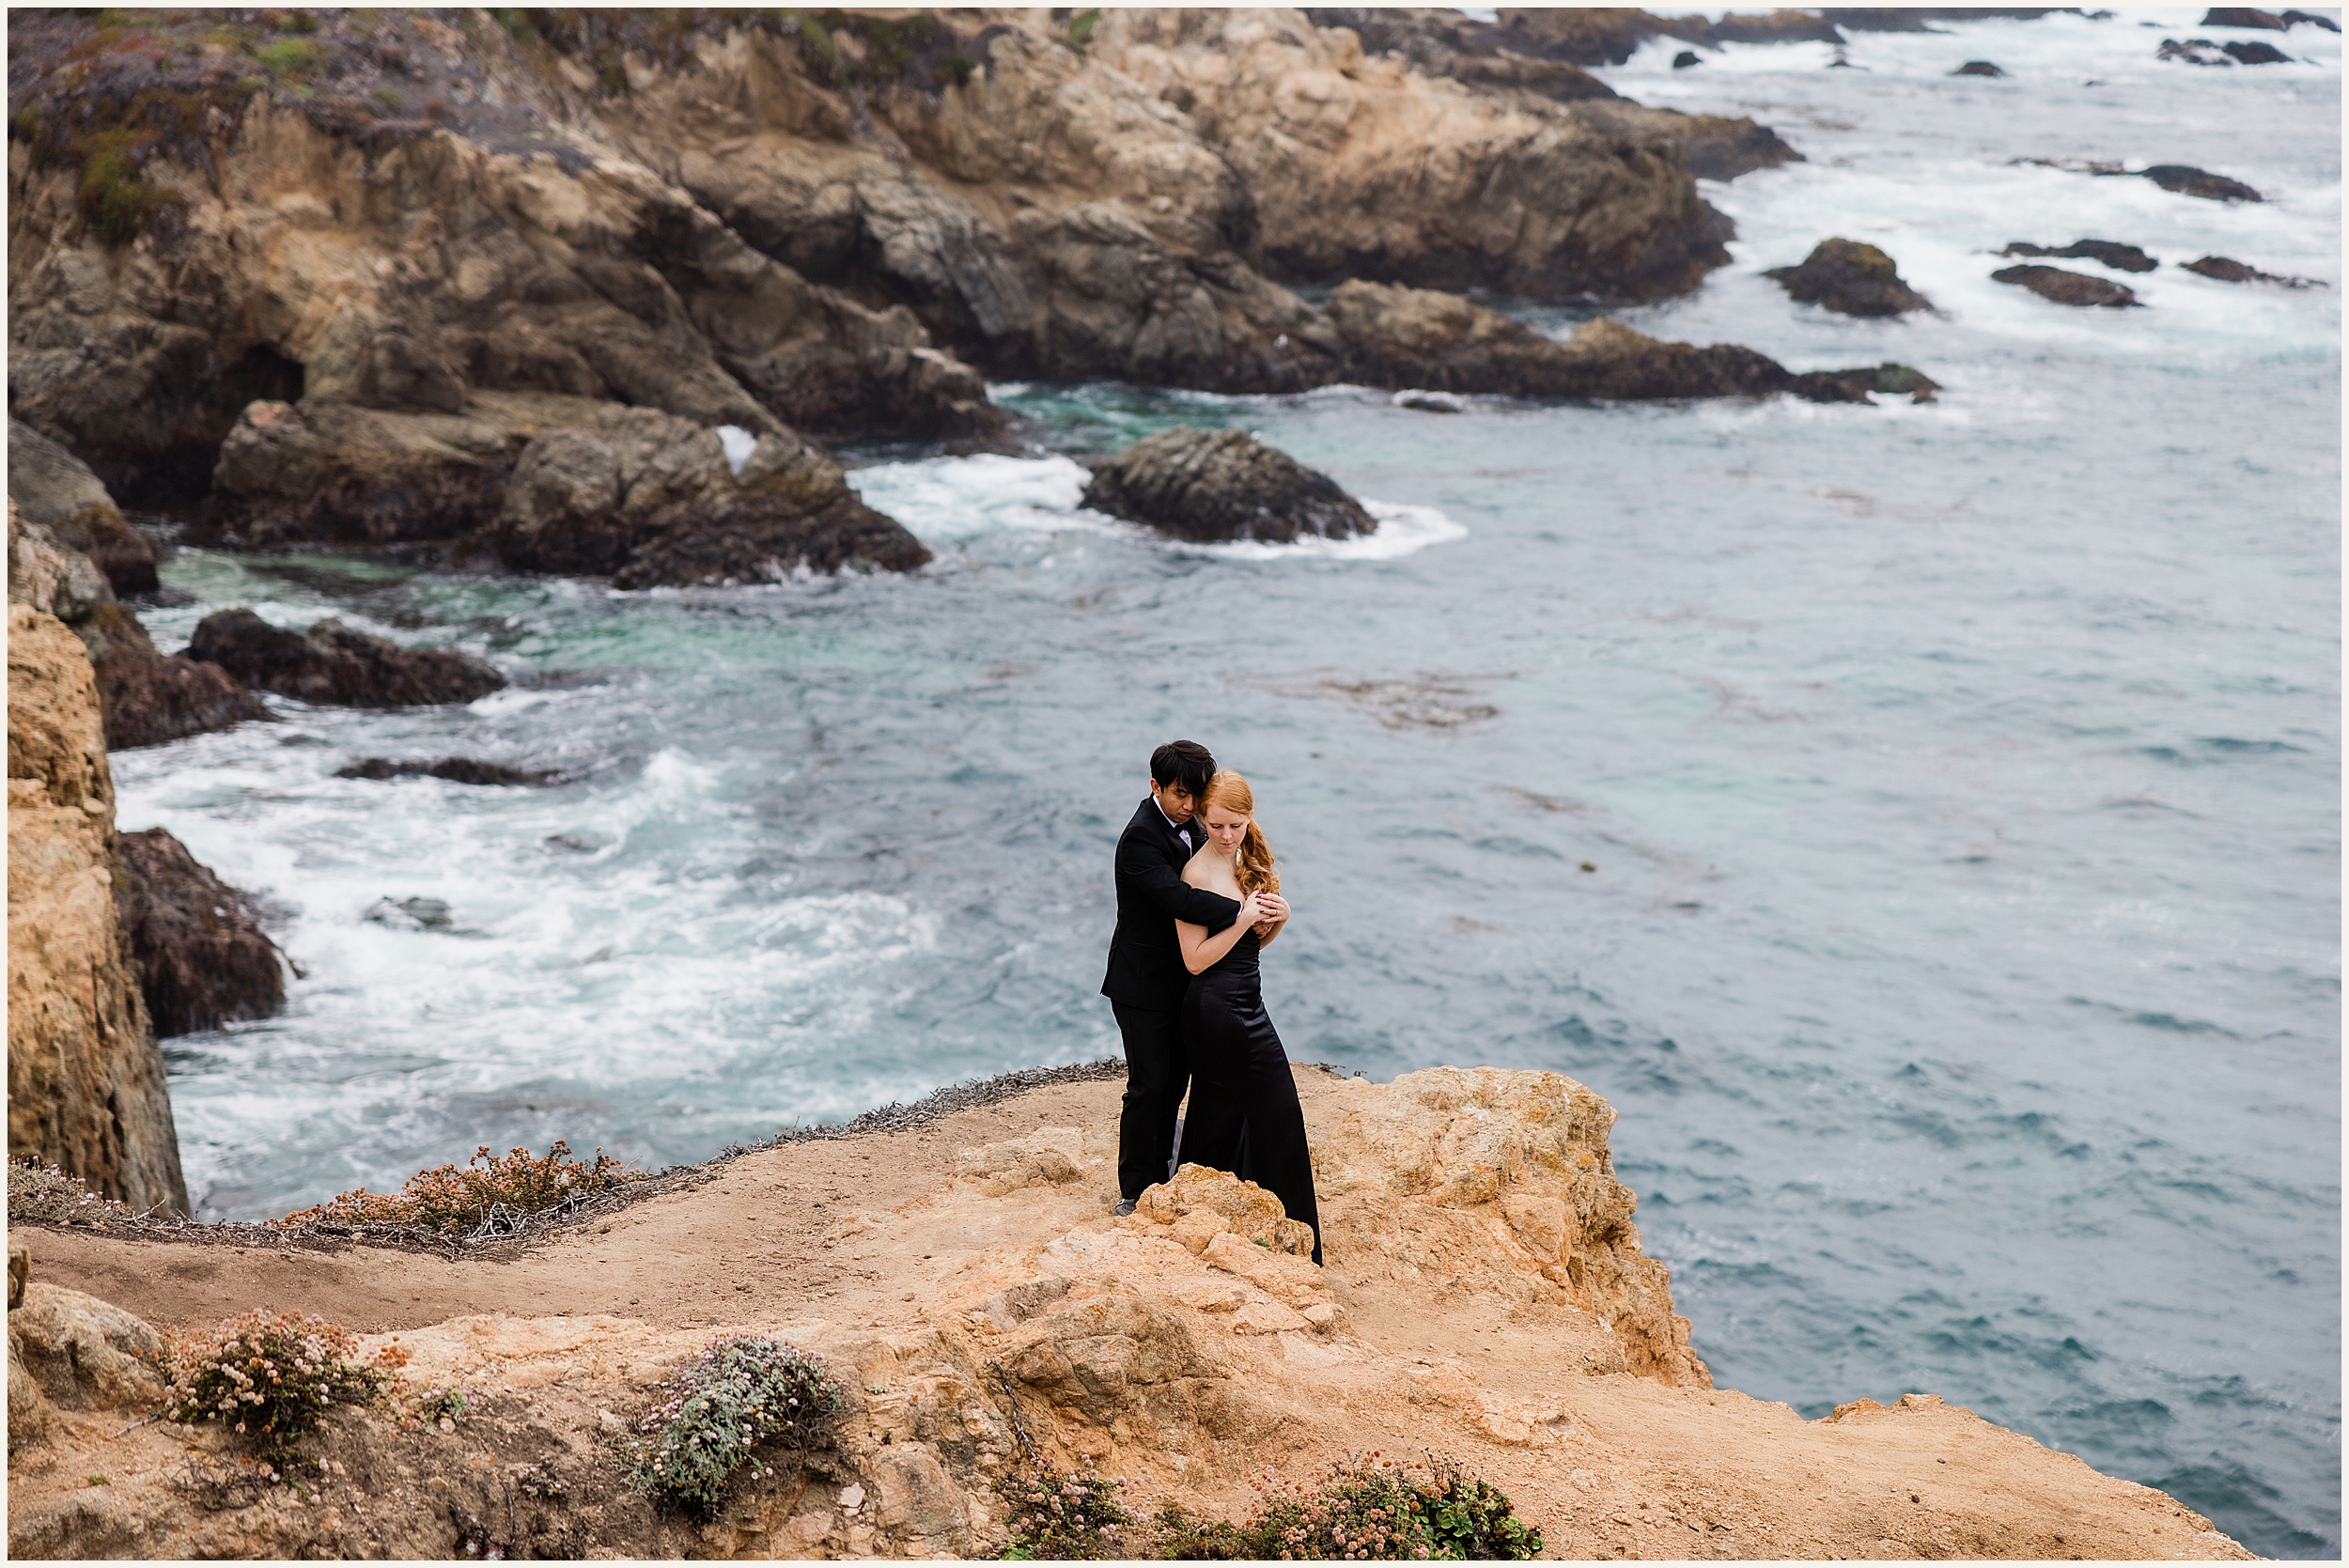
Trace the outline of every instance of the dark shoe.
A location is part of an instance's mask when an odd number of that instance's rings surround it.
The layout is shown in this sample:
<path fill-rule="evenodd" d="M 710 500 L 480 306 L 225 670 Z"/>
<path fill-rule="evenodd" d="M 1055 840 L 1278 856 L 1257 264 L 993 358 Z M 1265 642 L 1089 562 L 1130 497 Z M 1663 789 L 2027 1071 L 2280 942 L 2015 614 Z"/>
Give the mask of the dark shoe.
<path fill-rule="evenodd" d="M 1137 1201 L 1132 1199 L 1120 1199 L 1116 1204 L 1114 1211 L 1117 1217 L 1129 1216 L 1136 1212 Z"/>

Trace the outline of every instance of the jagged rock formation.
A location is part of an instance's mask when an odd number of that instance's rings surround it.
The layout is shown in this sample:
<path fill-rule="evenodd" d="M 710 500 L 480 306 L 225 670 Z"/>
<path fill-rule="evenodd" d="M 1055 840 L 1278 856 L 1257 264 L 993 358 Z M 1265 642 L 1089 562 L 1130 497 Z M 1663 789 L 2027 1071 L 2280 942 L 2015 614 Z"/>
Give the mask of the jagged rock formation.
<path fill-rule="evenodd" d="M 197 1475 L 221 1473 L 216 1435 L 69 1412 L 10 1468 L 11 1555 L 540 1557 L 996 1556 L 1005 1531 L 990 1483 L 1035 1455 L 1128 1481 L 1128 1505 L 1239 1514 L 1268 1466 L 1292 1478 L 1359 1450 L 1445 1453 L 1505 1491 L 1561 1557 L 2242 1557 L 2240 1548 L 2162 1493 L 2110 1479 L 1926 1395 L 1848 1405 L 1820 1422 L 1710 1385 L 1611 1170 L 1610 1107 L 1557 1074 L 1440 1068 L 1381 1085 L 1299 1071 L 1330 1266 L 1315 1268 L 1300 1227 L 1263 1190 L 1191 1166 L 1114 1219 L 1115 1081 L 1058 1084 L 957 1112 L 921 1130 L 809 1141 L 744 1155 L 692 1183 L 497 1263 L 397 1252 L 208 1249 L 200 1280 L 158 1281 L 155 1242 L 65 1229 L 41 1234 L 42 1271 L 146 1314 L 348 1303 L 375 1349 L 396 1333 L 412 1384 L 474 1390 L 452 1432 L 406 1433 L 371 1411 L 336 1416 L 312 1447 L 329 1464 L 300 1497 L 268 1487 L 246 1508 L 205 1509 Z M 604 1433 L 641 1407 L 666 1369 L 717 1333 L 783 1336 L 826 1356 L 848 1396 L 834 1448 L 736 1486 L 713 1518 L 658 1514 L 626 1485 Z"/>
<path fill-rule="evenodd" d="M 113 749 L 156 744 L 269 716 L 265 706 L 240 683 L 217 668 L 160 655 L 134 614 L 116 598 L 117 582 L 154 587 L 154 549 L 123 520 L 112 499 L 85 464 L 41 435 L 11 420 L 9 435 L 8 598 L 57 616 L 81 638 L 94 665 L 108 746 Z"/>
<path fill-rule="evenodd" d="M 262 929 L 252 896 L 222 882 L 164 829 L 119 834 L 113 899 L 130 949 L 138 965 L 143 996 L 157 1036 L 167 1037 L 220 1027 L 224 1023 L 270 1016 L 284 1004 L 284 980 L 278 949 Z"/>
<path fill-rule="evenodd" d="M 1902 280 L 1892 258 L 1878 247 L 1843 239 L 1830 239 L 1821 241 L 1800 265 L 1769 270 L 1766 275 L 1780 283 L 1793 299 L 1855 317 L 1890 317 L 1930 307 L 1930 302 Z"/>
<path fill-rule="evenodd" d="M 113 12 L 19 12 L 12 19 L 10 409 L 133 499 L 210 496 L 208 527 L 235 544 L 316 540 L 445 551 L 483 541 L 530 442 L 631 408 L 800 445 L 792 431 L 986 440 L 999 423 L 977 375 L 1097 377 L 1229 390 L 1297 390 L 1355 376 L 1397 388 L 1425 381 L 1413 363 L 1369 365 L 1329 319 L 1272 278 L 1330 285 L 1356 277 L 1640 300 L 1688 288 L 1723 259 L 1725 225 L 1693 183 L 1794 156 L 1752 122 L 1675 115 L 1581 91 L 1573 70 L 1427 20 L 1382 23 L 1390 52 L 1367 56 L 1354 32 L 1282 11 L 1103 12 L 1080 39 L 1038 13 L 920 12 L 791 23 L 778 13 L 510 12 L 264 12 L 216 23 L 159 12 L 135 49 Z M 913 563 L 910 540 L 884 542 L 868 513 L 796 559 L 752 542 L 634 581 L 757 575 L 766 561 Z"/>
<path fill-rule="evenodd" d="M 113 789 L 98 704 L 98 686 L 83 644 L 62 622 L 24 602 L 8 607 L 8 1146 L 10 1156 L 43 1158 L 136 1208 L 185 1214 L 188 1206 L 164 1071 L 110 891 L 116 869 Z"/>
<path fill-rule="evenodd" d="M 104 487 L 82 461 L 39 433 L 11 418 L 8 430 L 8 495 L 17 503 L 22 521 L 58 549 L 86 554 L 105 578 L 116 596 L 147 593 L 158 588 L 155 547 L 126 521 Z"/>
<path fill-rule="evenodd" d="M 903 528 L 862 503 L 832 458 L 787 430 L 761 435 L 736 472 L 716 434 L 671 415 L 644 409 L 605 409 L 583 424 L 548 431 L 524 448 L 489 535 L 505 564 L 517 569 L 611 575 L 616 586 L 778 580 L 796 570 L 911 569 L 929 559 L 929 552 Z"/>
<path fill-rule="evenodd" d="M 2066 259 L 2092 259 L 2116 270 L 2138 273 L 2150 272 L 2159 266 L 2158 260 L 2139 247 L 2114 241 L 2082 239 L 2059 249 L 2023 241 L 2012 241 L 1998 254 L 2004 256 L 2021 256 Z"/>
<path fill-rule="evenodd" d="M 1186 539 L 1205 543 L 1243 539 L 1286 543 L 1302 536 L 1344 538 L 1375 532 L 1377 520 L 1330 478 L 1240 431 L 1178 427 L 1137 441 L 1096 471 L 1082 495 L 1086 506 L 1142 522 Z"/>
<path fill-rule="evenodd" d="M 188 658 L 217 665 L 256 687 L 311 703 L 366 707 L 389 707 L 470 702 L 506 686 L 506 677 L 484 660 L 453 649 L 403 647 L 390 640 L 354 629 L 331 617 L 315 622 L 304 634 L 275 629 L 247 609 L 217 611 L 199 623 L 189 645 Z"/>
<path fill-rule="evenodd" d="M 2121 308 L 2141 305 L 2132 289 L 2109 280 L 2043 265 L 2027 264 L 1999 269 L 1991 274 L 1994 281 L 2020 286 L 2052 302 L 2069 306 Z"/>

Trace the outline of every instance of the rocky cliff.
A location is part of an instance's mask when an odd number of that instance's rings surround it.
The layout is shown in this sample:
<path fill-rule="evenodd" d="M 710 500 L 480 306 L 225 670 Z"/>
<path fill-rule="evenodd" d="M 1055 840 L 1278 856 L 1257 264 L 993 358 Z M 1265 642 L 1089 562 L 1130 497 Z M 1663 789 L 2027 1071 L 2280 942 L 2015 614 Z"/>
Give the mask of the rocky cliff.
<path fill-rule="evenodd" d="M 128 505 L 203 499 L 210 535 L 238 543 L 318 540 L 428 551 L 477 548 L 565 570 L 563 549 L 512 552 L 513 530 L 490 528 L 532 442 L 609 424 L 623 406 L 813 454 L 728 532 L 741 505 L 716 472 L 672 508 L 693 542 L 626 552 L 643 581 L 713 581 L 850 564 L 902 570 L 923 557 L 904 531 L 853 509 L 807 438 L 879 435 L 984 442 L 1001 427 L 979 372 L 1278 392 L 1349 380 L 1416 387 L 1431 370 L 1401 332 L 1323 312 L 1285 286 L 1364 282 L 1502 289 L 1540 298 L 1646 299 L 1696 287 L 1729 230 L 1695 183 L 1794 155 L 1761 127 L 1647 109 L 1566 81 L 1577 68 L 1496 48 L 1417 11 L 1361 35 L 1289 9 L 1234 12 L 1114 10 L 1070 22 L 1044 12 L 490 11 L 19 12 L 10 17 L 10 411 L 80 458 Z M 1718 377 L 1626 380 L 1602 396 L 1723 396 Z M 1507 377 L 1464 390 L 1526 393 Z"/>
<path fill-rule="evenodd" d="M 162 1059 L 114 903 L 116 851 L 113 789 L 93 671 L 83 643 L 57 618 L 27 602 L 10 602 L 8 629 L 8 1146 L 10 1157 L 38 1157 L 86 1180 L 94 1189 L 140 1208 L 184 1215 L 189 1207 Z"/>
<path fill-rule="evenodd" d="M 890 1131 L 810 1141 L 740 1156 L 522 1252 L 479 1258 L 328 1247 L 328 1237 L 235 1231 L 231 1250 L 126 1229 L 22 1228 L 46 1295 L 24 1334 L 27 1360 L 50 1366 L 59 1338 L 131 1343 L 137 1319 L 201 1324 L 255 1305 L 327 1313 L 404 1358 L 412 1387 L 469 1390 L 445 1430 L 403 1430 L 382 1414 L 340 1415 L 312 1447 L 327 1467 L 297 1490 L 240 1482 L 215 1428 L 130 1427 L 138 1398 L 90 1385 L 55 1393 L 43 1436 L 10 1460 L 12 1556 L 995 1556 L 1005 1520 L 990 1483 L 1030 1459 L 1126 1478 L 1127 1504 L 1238 1514 L 1260 1489 L 1360 1451 L 1446 1453 L 1506 1492 L 1560 1557 L 2244 1557 L 2190 1510 L 1924 1395 L 1853 1403 L 1820 1421 L 1711 1386 L 1611 1166 L 1612 1109 L 1558 1074 L 1437 1068 L 1379 1086 L 1307 1067 L 1297 1072 L 1326 1224 L 1324 1270 L 1269 1193 L 1192 1167 L 1114 1218 L 1115 1079 L 1053 1082 Z M 834 1446 L 738 1485 L 712 1517 L 658 1514 L 625 1483 L 606 1436 L 645 1405 L 665 1371 L 720 1332 L 781 1335 L 827 1358 L 849 1401 Z"/>

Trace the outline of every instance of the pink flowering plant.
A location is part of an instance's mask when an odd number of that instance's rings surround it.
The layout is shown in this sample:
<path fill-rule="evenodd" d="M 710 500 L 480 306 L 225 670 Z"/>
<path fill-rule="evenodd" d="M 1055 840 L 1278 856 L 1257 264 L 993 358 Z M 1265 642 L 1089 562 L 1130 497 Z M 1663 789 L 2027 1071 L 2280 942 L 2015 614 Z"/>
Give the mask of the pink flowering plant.
<path fill-rule="evenodd" d="M 1325 1467 L 1309 1480 L 1284 1483 L 1268 1473 L 1253 1514 L 1227 1537 L 1237 1557 L 1281 1560 L 1524 1560 L 1543 1549 L 1541 1531 L 1516 1518 L 1509 1498 L 1488 1483 L 1466 1477 L 1455 1463 L 1439 1459 L 1423 1466 L 1394 1464 L 1375 1452 Z"/>
<path fill-rule="evenodd" d="M 1008 1509 L 1009 1541 L 1002 1558 L 1012 1560 L 1119 1559 L 1135 1555 L 1119 1542 L 1120 1531 L 1129 1530 L 1137 1522 L 1119 1498 L 1122 1480 L 1063 1471 L 1038 1457 L 1021 1470 L 996 1478 L 992 1485 Z"/>
<path fill-rule="evenodd" d="M 311 1315 L 295 1316 L 262 1308 L 227 1320 L 211 1328 L 170 1334 L 161 1358 L 166 1379 L 164 1418 L 178 1422 L 216 1422 L 228 1427 L 266 1458 L 284 1459 L 334 1405 L 367 1404 L 386 1389 L 387 1374 L 358 1359 L 359 1343 L 351 1331 Z"/>
<path fill-rule="evenodd" d="M 774 1339 L 730 1335 L 714 1341 L 665 1377 L 656 1402 L 621 1436 L 618 1445 L 636 1485 L 658 1501 L 701 1514 L 713 1514 L 739 1473 L 757 1478 L 774 1474 L 773 1464 L 756 1452 L 764 1445 L 800 1456 L 829 1442 L 845 1396 L 820 1357 Z"/>

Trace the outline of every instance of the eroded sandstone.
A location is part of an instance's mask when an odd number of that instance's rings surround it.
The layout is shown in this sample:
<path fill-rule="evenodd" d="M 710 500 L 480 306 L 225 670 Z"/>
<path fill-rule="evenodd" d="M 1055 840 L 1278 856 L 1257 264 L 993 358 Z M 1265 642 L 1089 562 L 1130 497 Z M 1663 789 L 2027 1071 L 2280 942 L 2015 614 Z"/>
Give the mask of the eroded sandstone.
<path fill-rule="evenodd" d="M 83 644 L 61 621 L 24 603 L 8 608 L 8 1142 L 10 1157 L 45 1159 L 136 1208 L 184 1215 L 188 1203 L 163 1062 L 139 989 L 138 971 L 122 933 L 111 892 L 116 870 L 113 787 L 93 672 Z"/>
<path fill-rule="evenodd" d="M 53 1426 L 11 1463 L 10 1543 L 16 1555 L 994 1556 L 1004 1524 L 989 1482 L 1031 1458 L 1127 1477 L 1129 1504 L 1243 1514 L 1268 1468 L 1289 1477 L 1366 1448 L 1447 1453 L 1504 1490 L 1562 1557 L 2243 1557 L 2193 1512 L 1924 1395 L 1848 1405 L 1820 1422 L 1710 1385 L 1610 1168 L 1611 1108 L 1558 1074 L 1441 1068 L 1378 1085 L 1304 1068 L 1298 1075 L 1322 1200 L 1328 1268 L 1315 1268 L 1271 1194 L 1194 1165 L 1114 1218 L 1115 1082 L 1055 1085 L 952 1114 L 922 1130 L 810 1141 L 739 1156 L 689 1185 L 495 1263 L 405 1253 L 208 1249 L 46 1230 L 39 1271 L 146 1312 L 206 1318 L 234 1305 L 336 1309 L 403 1356 L 412 1386 L 472 1390 L 451 1431 L 401 1431 L 381 1414 L 338 1416 L 312 1446 L 328 1466 L 298 1493 L 267 1487 L 213 1512 L 192 1479 L 225 1469 L 217 1435 L 54 1411 Z M 669 1368 L 717 1332 L 771 1333 L 824 1354 L 848 1395 L 835 1448 L 739 1487 L 713 1519 L 658 1514 L 624 1483 L 603 1436 L 636 1411 Z M 159 1260 L 186 1265 L 168 1288 L 155 1283 Z"/>

